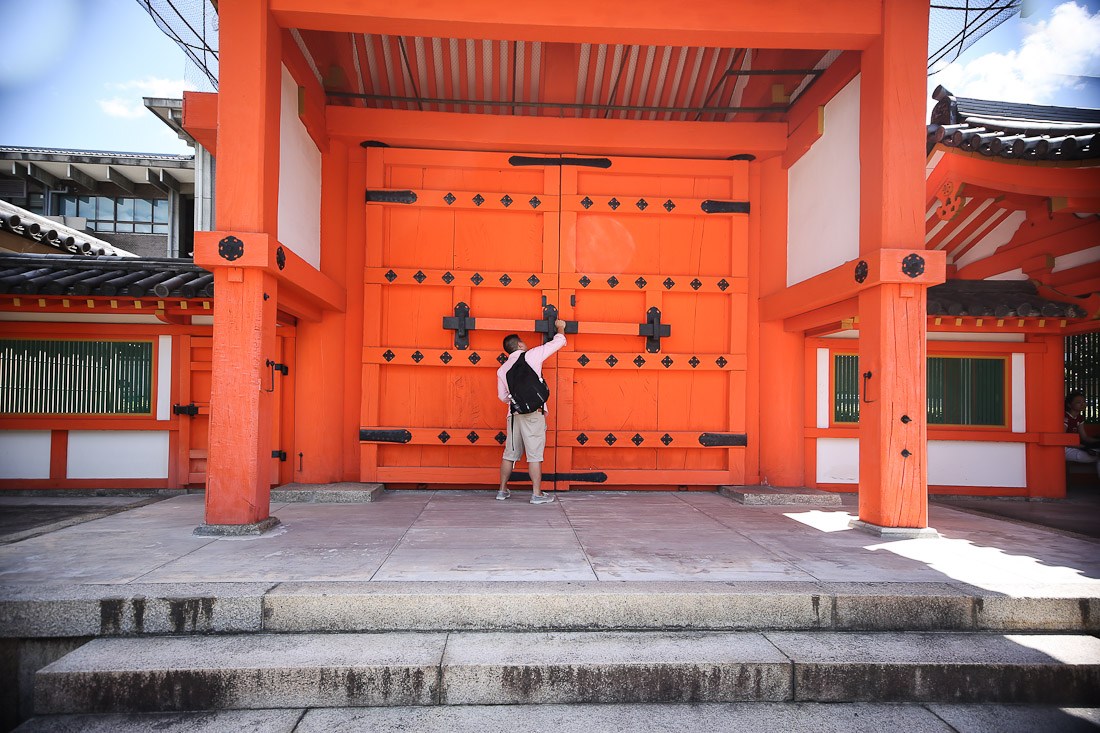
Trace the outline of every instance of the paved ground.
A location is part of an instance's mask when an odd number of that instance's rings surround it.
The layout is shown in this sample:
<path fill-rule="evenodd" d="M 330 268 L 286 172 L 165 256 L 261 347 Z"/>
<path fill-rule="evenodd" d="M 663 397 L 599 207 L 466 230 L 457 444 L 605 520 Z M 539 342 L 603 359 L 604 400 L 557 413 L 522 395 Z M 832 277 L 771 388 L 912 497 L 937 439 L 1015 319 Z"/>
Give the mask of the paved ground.
<path fill-rule="evenodd" d="M 983 514 L 1037 525 L 1100 539 L 1100 487 L 1090 486 L 1068 488 L 1066 499 L 1057 501 L 1027 501 L 997 498 L 968 498 L 933 499 L 937 503 Z"/>
<path fill-rule="evenodd" d="M 0 584 L 11 584 L 450 580 L 469 581 L 701 581 L 952 582 L 1011 593 L 1013 588 L 1071 586 L 1092 596 L 1100 591 L 1100 541 L 933 504 L 930 524 L 944 535 L 941 539 L 884 540 L 847 527 L 855 512 L 854 497 L 846 497 L 842 507 L 745 506 L 713 493 L 570 492 L 551 505 L 532 506 L 520 492 L 500 503 L 489 492 L 411 491 L 387 492 L 378 502 L 359 504 L 279 504 L 271 508 L 284 524 L 264 536 L 252 538 L 197 538 L 191 532 L 202 520 L 202 495 L 182 495 L 0 546 Z M 20 497 L 0 497 L 4 513 L 19 512 Z"/>

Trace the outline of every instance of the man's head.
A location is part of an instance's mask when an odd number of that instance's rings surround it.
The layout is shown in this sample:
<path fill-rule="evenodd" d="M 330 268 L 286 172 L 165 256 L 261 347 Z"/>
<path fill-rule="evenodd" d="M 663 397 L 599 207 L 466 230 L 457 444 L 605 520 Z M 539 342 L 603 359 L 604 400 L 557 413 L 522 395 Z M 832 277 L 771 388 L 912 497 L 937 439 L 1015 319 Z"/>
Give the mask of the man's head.
<path fill-rule="evenodd" d="M 505 337 L 503 341 L 503 348 L 506 353 L 510 354 L 521 348 L 525 348 L 523 342 L 518 335 L 513 333 Z"/>

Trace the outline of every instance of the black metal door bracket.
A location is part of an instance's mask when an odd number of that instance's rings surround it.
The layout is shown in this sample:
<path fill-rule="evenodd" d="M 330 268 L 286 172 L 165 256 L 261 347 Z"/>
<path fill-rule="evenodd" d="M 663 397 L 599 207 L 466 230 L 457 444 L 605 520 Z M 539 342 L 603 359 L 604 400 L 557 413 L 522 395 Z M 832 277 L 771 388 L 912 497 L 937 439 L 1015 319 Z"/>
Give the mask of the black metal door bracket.
<path fill-rule="evenodd" d="M 750 203 L 745 201 L 704 200 L 700 205 L 701 210 L 705 213 L 709 214 L 730 213 L 742 213 L 746 214 L 750 213 Z"/>
<path fill-rule="evenodd" d="M 516 167 L 545 165 L 550 166 L 563 166 L 568 165 L 606 169 L 611 167 L 612 161 L 607 158 L 583 158 L 522 156 L 514 155 L 508 159 L 509 164 Z"/>
<path fill-rule="evenodd" d="M 280 450 L 276 450 L 272 451 L 272 458 L 278 458 L 281 462 L 285 462 L 287 458 L 287 455 L 286 451 Z"/>
<path fill-rule="evenodd" d="M 410 204 L 415 203 L 418 197 L 414 191 L 408 190 L 373 190 L 367 189 L 365 197 L 365 202 L 391 203 Z"/>
<path fill-rule="evenodd" d="M 454 306 L 454 316 L 443 317 L 443 329 L 454 330 L 454 348 L 458 350 L 467 350 L 469 346 L 469 331 L 476 329 L 476 319 L 470 317 L 470 308 L 466 303 L 460 302 Z"/>
<path fill-rule="evenodd" d="M 661 311 L 655 307 L 651 307 L 647 312 L 647 318 L 646 323 L 639 325 L 639 335 L 646 336 L 646 351 L 649 353 L 656 353 L 660 352 L 661 346 L 661 338 L 670 336 L 671 332 L 671 325 L 661 323 Z"/>
<path fill-rule="evenodd" d="M 177 415 L 186 415 L 190 417 L 195 417 L 198 413 L 198 408 L 193 402 L 187 405 L 177 404 L 173 404 L 173 413 Z"/>
<path fill-rule="evenodd" d="M 263 391 L 268 392 L 273 392 L 275 387 L 275 373 L 278 372 L 285 376 L 289 374 L 289 369 L 287 365 L 277 363 L 272 360 L 268 359 L 265 365 L 271 369 L 271 373 L 270 377 L 271 381 L 271 387 Z"/>
<path fill-rule="evenodd" d="M 559 316 L 556 306 L 552 304 L 545 304 L 543 308 L 543 320 L 535 320 L 535 332 L 543 334 L 543 342 L 548 343 L 556 332 L 555 323 Z M 578 332 L 578 321 L 566 321 L 565 333 L 570 334 L 574 334 Z"/>

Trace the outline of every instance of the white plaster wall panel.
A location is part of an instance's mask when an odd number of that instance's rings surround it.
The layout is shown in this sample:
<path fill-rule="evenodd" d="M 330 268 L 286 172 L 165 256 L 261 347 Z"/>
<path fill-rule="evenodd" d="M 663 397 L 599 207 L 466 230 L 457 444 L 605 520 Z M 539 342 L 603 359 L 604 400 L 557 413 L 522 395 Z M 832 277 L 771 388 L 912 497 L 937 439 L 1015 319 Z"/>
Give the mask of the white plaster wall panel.
<path fill-rule="evenodd" d="M 854 438 L 821 438 L 816 441 L 816 470 L 818 483 L 858 483 L 859 465 L 859 440 Z"/>
<path fill-rule="evenodd" d="M 169 431 L 69 431 L 66 478 L 75 479 L 164 479 L 168 477 Z"/>
<path fill-rule="evenodd" d="M 172 351 L 172 335 L 159 335 L 158 339 L 157 358 L 157 377 L 156 416 L 157 420 L 169 420 L 171 416 Z"/>
<path fill-rule="evenodd" d="M 928 441 L 928 481 L 930 485 L 988 487 L 1026 487 L 1026 445 L 1022 443 L 1009 443 L 978 441 Z"/>
<path fill-rule="evenodd" d="M 817 418 L 816 423 L 817 428 L 828 428 L 830 424 L 830 405 L 832 392 L 829 380 L 830 368 L 830 351 L 826 348 L 817 348 L 816 353 L 816 414 Z"/>
<path fill-rule="evenodd" d="M 298 86 L 288 70 L 283 65 L 281 90 L 278 240 L 316 268 L 320 268 L 321 155 L 298 115 Z"/>
<path fill-rule="evenodd" d="M 969 264 L 985 258 L 994 253 L 997 249 L 1010 241 L 1026 217 L 1026 211 L 1014 211 L 1007 216 L 977 244 L 956 260 L 956 264 L 961 268 Z"/>
<path fill-rule="evenodd" d="M 1094 262 L 1100 262 L 1100 245 L 1068 254 L 1056 257 L 1051 272 L 1058 272 Z"/>
<path fill-rule="evenodd" d="M 1006 281 L 1025 280 L 1029 279 L 1028 277 L 1021 268 L 1018 268 L 987 277 L 986 280 Z"/>
<path fill-rule="evenodd" d="M 6 430 L 0 432 L 0 479 L 46 479 L 50 477 L 51 431 L 32 431 Z"/>
<path fill-rule="evenodd" d="M 1011 390 L 1012 408 L 1011 423 L 1012 431 L 1016 433 L 1026 432 L 1026 403 L 1025 358 L 1024 353 L 1012 353 L 1011 358 Z"/>
<path fill-rule="evenodd" d="M 1021 342 L 1025 340 L 1024 334 L 1016 333 L 951 332 L 928 332 L 927 341 L 980 342 Z"/>
<path fill-rule="evenodd" d="M 791 285 L 838 266 L 859 256 L 859 130 L 860 126 L 859 109 L 860 76 L 858 76 L 825 105 L 823 136 L 788 171 L 788 207 L 787 284 Z"/>

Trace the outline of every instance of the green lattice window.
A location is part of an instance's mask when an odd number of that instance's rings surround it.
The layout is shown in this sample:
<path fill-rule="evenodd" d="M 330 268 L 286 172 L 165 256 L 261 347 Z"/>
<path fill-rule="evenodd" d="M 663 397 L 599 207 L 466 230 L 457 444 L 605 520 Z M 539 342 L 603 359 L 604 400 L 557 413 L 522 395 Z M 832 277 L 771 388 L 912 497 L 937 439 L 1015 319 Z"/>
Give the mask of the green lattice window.
<path fill-rule="evenodd" d="M 0 414 L 72 414 L 93 415 L 116 414 L 149 414 L 151 410 L 152 380 L 152 341 L 76 341 L 25 339 L 0 339 Z"/>
<path fill-rule="evenodd" d="M 927 423 L 931 425 L 1005 426 L 1005 358 L 948 357 L 927 357 Z M 834 354 L 834 400 L 833 423 L 858 423 L 860 382 L 857 355 Z"/>

